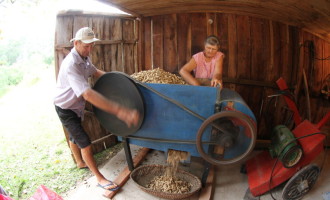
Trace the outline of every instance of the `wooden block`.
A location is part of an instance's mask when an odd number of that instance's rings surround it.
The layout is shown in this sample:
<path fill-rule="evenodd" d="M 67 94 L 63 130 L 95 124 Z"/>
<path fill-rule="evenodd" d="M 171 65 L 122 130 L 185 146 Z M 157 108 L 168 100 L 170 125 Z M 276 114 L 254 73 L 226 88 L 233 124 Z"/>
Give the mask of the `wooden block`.
<path fill-rule="evenodd" d="M 215 175 L 213 174 L 215 173 L 214 170 L 214 166 L 212 165 L 209 172 L 206 182 L 205 187 L 203 187 L 201 191 L 199 196 L 199 200 L 210 200 L 211 198 L 211 196 L 213 192 L 213 184 Z"/>
<path fill-rule="evenodd" d="M 116 183 L 121 187 L 126 183 L 130 176 L 131 171 L 129 170 L 128 165 L 119 175 L 114 181 Z M 150 149 L 148 148 L 142 148 L 142 150 L 141 148 L 135 157 L 134 157 L 133 161 L 134 167 L 136 167 L 141 163 L 148 153 Z M 112 199 L 115 195 L 120 189 L 119 190 L 113 191 L 106 190 L 103 195 L 104 196 L 110 199 Z"/>
<path fill-rule="evenodd" d="M 224 147 L 219 146 L 215 146 L 214 151 L 215 154 L 219 155 L 223 155 L 224 153 Z"/>

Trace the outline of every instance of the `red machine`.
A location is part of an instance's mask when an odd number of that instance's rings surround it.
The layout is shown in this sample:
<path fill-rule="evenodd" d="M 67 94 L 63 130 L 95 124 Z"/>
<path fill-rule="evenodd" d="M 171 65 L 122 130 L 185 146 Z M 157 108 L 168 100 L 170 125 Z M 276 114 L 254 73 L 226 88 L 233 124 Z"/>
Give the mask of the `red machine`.
<path fill-rule="evenodd" d="M 253 158 L 247 161 L 246 165 L 249 187 L 252 195 L 257 196 L 261 195 L 291 178 L 285 186 L 282 193 L 283 199 L 299 199 L 310 190 L 316 181 L 320 170 L 318 166 L 310 163 L 323 151 L 323 143 L 326 136 L 321 133 L 320 129 L 330 118 L 330 112 L 328 112 L 324 118 L 317 124 L 313 124 L 307 120 L 302 121 L 297 108 L 293 100 L 287 97 L 284 97 L 289 109 L 293 111 L 293 118 L 296 126 L 292 132 L 299 142 L 303 151 L 303 155 L 299 162 L 294 166 L 290 168 L 285 168 L 281 162 L 278 162 L 277 158 L 271 158 L 269 151 L 264 151 Z M 277 82 L 277 84 L 281 90 L 287 90 L 288 88 L 284 80 L 281 77 Z"/>

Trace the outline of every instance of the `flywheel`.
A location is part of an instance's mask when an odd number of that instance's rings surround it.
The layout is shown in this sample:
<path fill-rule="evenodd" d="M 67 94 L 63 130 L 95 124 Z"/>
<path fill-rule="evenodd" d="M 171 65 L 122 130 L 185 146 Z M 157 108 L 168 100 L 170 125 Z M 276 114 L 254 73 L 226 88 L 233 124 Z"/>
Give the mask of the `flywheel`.
<path fill-rule="evenodd" d="M 120 136 L 127 136 L 135 133 L 139 129 L 143 122 L 144 116 L 144 105 L 142 96 L 139 91 L 136 84 L 131 80 L 127 78 L 125 74 L 118 72 L 107 72 L 97 80 L 93 88 L 95 90 L 101 94 L 106 98 L 123 106 L 127 108 L 134 109 L 138 111 L 140 117 L 136 126 L 128 127 L 123 121 L 119 119 L 114 115 L 106 112 L 94 106 L 93 108 L 95 115 L 103 127 L 115 135 Z"/>
<path fill-rule="evenodd" d="M 204 121 L 198 131 L 196 138 L 196 143 L 198 151 L 203 159 L 214 165 L 223 165 L 236 163 L 246 158 L 253 149 L 255 145 L 256 139 L 256 124 L 246 115 L 238 111 L 221 111 L 211 116 Z"/>

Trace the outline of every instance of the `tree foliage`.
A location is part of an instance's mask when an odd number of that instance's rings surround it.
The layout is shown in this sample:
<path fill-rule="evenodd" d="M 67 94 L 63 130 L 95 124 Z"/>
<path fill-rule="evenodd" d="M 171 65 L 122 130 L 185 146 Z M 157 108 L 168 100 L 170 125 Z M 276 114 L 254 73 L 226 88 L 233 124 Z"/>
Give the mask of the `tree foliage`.
<path fill-rule="evenodd" d="M 55 26 L 55 12 L 48 12 L 49 4 L 53 1 L 43 0 L 0 0 L 0 71 L 1 75 L 0 80 L 0 90 L 19 83 L 22 79 L 25 73 L 31 73 L 31 71 L 39 71 L 36 69 L 46 65 L 49 66 L 54 60 L 53 46 L 54 40 L 54 30 L 51 26 Z"/>

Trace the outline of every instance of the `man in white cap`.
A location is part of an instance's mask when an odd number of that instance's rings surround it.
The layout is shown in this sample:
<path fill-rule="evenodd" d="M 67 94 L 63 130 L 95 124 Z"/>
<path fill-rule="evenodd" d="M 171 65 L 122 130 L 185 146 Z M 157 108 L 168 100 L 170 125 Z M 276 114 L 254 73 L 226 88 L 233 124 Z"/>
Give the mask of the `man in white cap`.
<path fill-rule="evenodd" d="M 116 116 L 127 124 L 127 126 L 137 125 L 139 117 L 137 110 L 131 110 L 121 106 L 118 104 L 107 99 L 102 95 L 91 88 L 88 82 L 88 77 L 93 76 L 98 78 L 104 74 L 105 72 L 98 69 L 91 63 L 89 56 L 94 46 L 94 42 L 99 41 L 95 36 L 91 28 L 85 27 L 77 31 L 76 36 L 70 42 L 74 41 L 74 47 L 68 55 L 66 56 L 61 65 L 57 80 L 54 102 L 57 113 L 64 127 L 68 130 L 70 139 L 69 143 L 75 159 L 77 163 L 77 168 L 84 168 L 88 167 L 96 177 L 99 186 L 107 190 L 113 191 L 118 189 L 117 185 L 111 181 L 106 179 L 100 172 L 97 167 L 93 155 L 90 138 L 82 127 L 81 122 L 83 115 L 86 100 L 87 101 L 99 108 Z"/>

